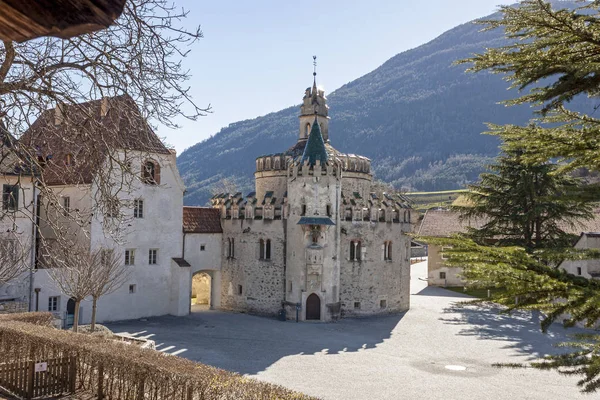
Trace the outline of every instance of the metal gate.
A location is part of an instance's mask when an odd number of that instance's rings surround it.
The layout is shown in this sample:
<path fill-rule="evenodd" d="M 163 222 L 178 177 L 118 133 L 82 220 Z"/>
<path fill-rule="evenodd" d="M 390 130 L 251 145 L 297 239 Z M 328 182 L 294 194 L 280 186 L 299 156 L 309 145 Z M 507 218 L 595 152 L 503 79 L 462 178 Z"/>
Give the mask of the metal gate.
<path fill-rule="evenodd" d="M 56 395 L 68 392 L 72 393 L 75 392 L 76 369 L 76 361 L 74 357 L 69 358 L 51 359 L 43 362 L 27 361 L 0 364 L 0 386 L 22 399 L 31 399 L 42 396 L 49 396 Z"/>

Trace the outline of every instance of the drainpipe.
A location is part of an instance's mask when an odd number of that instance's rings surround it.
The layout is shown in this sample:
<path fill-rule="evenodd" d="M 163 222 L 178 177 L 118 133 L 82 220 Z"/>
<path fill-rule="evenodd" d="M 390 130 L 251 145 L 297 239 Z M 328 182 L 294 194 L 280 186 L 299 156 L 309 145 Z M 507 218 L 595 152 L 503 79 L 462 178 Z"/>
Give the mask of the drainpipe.
<path fill-rule="evenodd" d="M 29 269 L 29 292 L 28 309 L 30 312 L 33 311 L 33 290 L 34 292 L 33 283 L 34 267 L 36 258 L 37 244 L 37 231 L 36 226 L 39 221 L 37 217 L 37 203 L 36 188 L 37 184 L 34 181 L 33 188 L 33 206 L 32 213 L 31 217 L 34 222 L 32 223 L 31 242 L 30 246 L 31 252 L 31 257 Z"/>

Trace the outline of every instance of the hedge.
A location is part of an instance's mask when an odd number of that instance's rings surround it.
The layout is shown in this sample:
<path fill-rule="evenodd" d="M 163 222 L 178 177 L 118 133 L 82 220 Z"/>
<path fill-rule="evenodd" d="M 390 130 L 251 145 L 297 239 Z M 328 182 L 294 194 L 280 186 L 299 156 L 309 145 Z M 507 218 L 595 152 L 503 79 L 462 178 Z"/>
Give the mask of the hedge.
<path fill-rule="evenodd" d="M 165 400 L 169 399 L 198 400 L 292 399 L 301 400 L 313 398 L 276 385 L 265 383 L 223 370 L 178 357 L 104 338 L 55 329 L 42 324 L 44 317 L 32 312 L 38 317 L 29 317 L 33 323 L 22 322 L 29 319 L 23 316 L 14 320 L 0 318 L 0 346 L 1 362 L 6 363 L 74 357 L 77 365 L 76 388 L 97 395 L 101 392 L 106 399 Z"/>

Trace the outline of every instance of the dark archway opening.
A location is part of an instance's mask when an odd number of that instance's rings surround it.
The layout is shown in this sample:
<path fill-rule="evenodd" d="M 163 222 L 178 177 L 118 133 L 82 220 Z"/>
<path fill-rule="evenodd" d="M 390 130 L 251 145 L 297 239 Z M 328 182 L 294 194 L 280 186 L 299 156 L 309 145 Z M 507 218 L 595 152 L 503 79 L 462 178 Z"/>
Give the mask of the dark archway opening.
<path fill-rule="evenodd" d="M 307 298 L 306 303 L 306 320 L 321 320 L 321 310 L 320 299 L 317 295 L 313 293 Z"/>

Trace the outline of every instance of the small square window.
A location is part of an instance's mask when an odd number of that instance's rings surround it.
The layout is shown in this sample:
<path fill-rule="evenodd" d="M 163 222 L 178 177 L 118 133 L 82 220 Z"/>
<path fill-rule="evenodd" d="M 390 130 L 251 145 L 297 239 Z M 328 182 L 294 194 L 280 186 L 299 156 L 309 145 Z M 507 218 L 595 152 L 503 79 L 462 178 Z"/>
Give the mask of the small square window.
<path fill-rule="evenodd" d="M 134 265 L 135 263 L 135 249 L 129 249 L 125 250 L 125 265 Z"/>
<path fill-rule="evenodd" d="M 354 302 L 354 309 L 360 309 L 361 307 L 361 303 L 359 302 Z"/>
<path fill-rule="evenodd" d="M 201 244 L 200 247 L 200 251 L 205 251 L 206 246 L 204 245 L 206 244 Z"/>
<path fill-rule="evenodd" d="M 439 278 L 442 279 L 446 279 L 446 272 L 440 272 L 439 274 Z"/>
<path fill-rule="evenodd" d="M 242 295 L 243 291 L 243 289 L 242 285 L 238 285 L 238 295 Z"/>
<path fill-rule="evenodd" d="M 149 252 L 149 265 L 156 265 L 157 263 L 157 257 L 158 249 L 150 249 Z"/>
<path fill-rule="evenodd" d="M 577 275 L 582 275 L 582 269 L 581 267 L 577 267 Z"/>
<path fill-rule="evenodd" d="M 136 284 L 130 284 L 129 287 L 129 293 L 132 294 L 136 293 Z"/>
<path fill-rule="evenodd" d="M 60 297 L 58 296 L 52 296 L 48 298 L 48 311 L 51 312 L 56 312 L 60 310 L 59 305 L 59 301 Z"/>
<path fill-rule="evenodd" d="M 387 308 L 387 300 L 380 300 L 380 308 L 382 309 Z"/>

